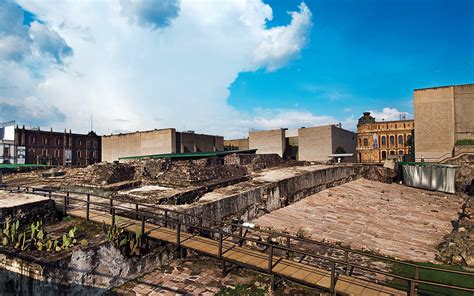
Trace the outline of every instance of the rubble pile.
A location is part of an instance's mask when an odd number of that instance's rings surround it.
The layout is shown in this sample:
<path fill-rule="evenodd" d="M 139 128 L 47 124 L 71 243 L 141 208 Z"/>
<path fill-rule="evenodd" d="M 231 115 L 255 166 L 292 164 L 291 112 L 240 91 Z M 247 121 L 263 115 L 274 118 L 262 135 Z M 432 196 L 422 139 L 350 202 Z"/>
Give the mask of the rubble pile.
<path fill-rule="evenodd" d="M 284 160 L 277 154 L 232 154 L 224 157 L 224 163 L 227 165 L 237 165 L 246 167 L 249 172 L 253 172 L 268 168 L 278 166 L 284 163 Z"/>
<path fill-rule="evenodd" d="M 127 164 L 121 163 L 111 163 L 103 162 L 97 164 L 91 165 L 81 169 L 80 168 L 78 173 L 83 176 L 82 181 L 88 184 L 100 185 L 104 185 L 127 181 L 133 181 L 135 173 L 135 168 Z"/>
<path fill-rule="evenodd" d="M 461 192 L 467 192 L 474 196 L 474 155 L 470 154 L 465 154 L 458 157 L 452 158 L 445 162 L 446 164 L 457 165 L 461 167 L 456 171 L 456 191 Z"/>
<path fill-rule="evenodd" d="M 233 164 L 225 164 L 223 158 L 215 157 L 195 160 L 148 160 L 143 163 L 143 167 L 144 177 L 162 184 L 167 184 L 181 186 L 193 185 L 213 180 L 235 178 L 242 177 L 248 174 L 245 168 L 241 166 Z"/>
<path fill-rule="evenodd" d="M 370 166 L 364 166 L 362 172 L 362 176 L 366 179 L 383 183 L 392 183 L 395 177 L 396 178 L 397 177 L 397 173 L 395 169 L 393 169 L 385 167 L 373 165 L 368 165 Z"/>
<path fill-rule="evenodd" d="M 438 260 L 446 264 L 450 264 L 459 265 L 474 269 L 474 237 L 471 235 L 474 230 L 474 224 L 473 220 L 474 216 L 474 212 L 469 199 L 468 198 L 460 215 L 457 227 L 454 231 L 444 237 L 443 242 L 438 245 L 438 249 L 437 260 Z"/>

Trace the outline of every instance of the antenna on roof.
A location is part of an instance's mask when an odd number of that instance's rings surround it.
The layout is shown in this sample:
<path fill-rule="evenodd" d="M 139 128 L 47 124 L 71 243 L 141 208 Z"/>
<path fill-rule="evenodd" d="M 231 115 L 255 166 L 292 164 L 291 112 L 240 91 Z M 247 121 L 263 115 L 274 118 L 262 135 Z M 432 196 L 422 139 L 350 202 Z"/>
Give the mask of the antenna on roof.
<path fill-rule="evenodd" d="M 91 113 L 91 131 L 93 131 L 93 116 Z"/>

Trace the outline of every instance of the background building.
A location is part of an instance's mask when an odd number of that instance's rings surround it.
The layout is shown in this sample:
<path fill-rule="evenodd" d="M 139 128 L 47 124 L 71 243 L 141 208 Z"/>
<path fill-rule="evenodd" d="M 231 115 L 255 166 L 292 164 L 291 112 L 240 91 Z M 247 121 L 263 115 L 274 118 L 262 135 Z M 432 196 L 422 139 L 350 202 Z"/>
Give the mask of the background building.
<path fill-rule="evenodd" d="M 106 136 L 102 136 L 102 161 L 113 161 L 118 160 L 123 157 L 140 156 L 163 154 L 176 153 L 209 152 L 224 150 L 224 142 L 223 137 L 211 135 L 197 134 L 192 131 L 182 132 L 178 132 L 173 128 L 138 132 L 121 134 Z"/>
<path fill-rule="evenodd" d="M 470 143 L 474 142 L 474 84 L 466 84 L 468 85 L 447 86 L 422 89 L 418 89 L 414 91 L 414 116 L 416 121 L 415 134 L 416 160 L 424 159 L 434 161 L 455 154 L 456 146 L 465 143 Z"/>
<path fill-rule="evenodd" d="M 355 161 L 354 154 L 357 146 L 356 141 L 357 135 L 350 131 L 341 128 L 340 125 L 326 125 L 324 126 L 306 128 L 300 128 L 298 131 L 298 159 L 305 161 L 320 161 L 325 162 L 332 159 L 334 154 L 350 154 L 353 156 L 346 156 L 344 161 Z"/>
<path fill-rule="evenodd" d="M 23 128 L 15 128 L 15 147 L 18 155 L 20 156 L 23 149 L 24 155 L 25 163 L 30 164 L 67 165 L 87 165 L 96 163 L 101 161 L 101 138 L 92 131 L 87 134 L 80 134 L 72 133 L 71 130 L 62 132 L 46 131 L 35 128 Z M 21 158 L 17 158 L 17 163 L 21 163 Z"/>
<path fill-rule="evenodd" d="M 10 121 L 8 122 L 0 123 L 0 163 L 16 163 L 17 153 L 14 145 L 15 133 L 15 121 Z M 23 159 L 24 161 L 24 156 Z"/>
<path fill-rule="evenodd" d="M 224 140 L 224 147 L 226 151 L 239 150 L 248 150 L 249 148 L 249 140 L 248 138 L 244 138 L 242 139 Z"/>
<path fill-rule="evenodd" d="M 328 125 L 322 126 L 290 130 L 286 129 L 282 129 L 263 131 L 253 131 L 249 133 L 249 149 L 257 149 L 257 153 L 263 154 L 272 153 L 278 154 L 284 158 L 308 161 L 320 161 L 325 162 L 334 158 L 334 154 L 342 153 L 354 155 L 356 147 L 356 134 L 347 130 L 343 129 L 338 125 Z M 346 156 L 345 161 L 356 161 L 350 156 Z"/>
<path fill-rule="evenodd" d="M 407 120 L 403 119 L 398 121 L 388 121 L 376 122 L 375 118 L 370 115 L 370 112 L 364 112 L 362 117 L 359 119 L 357 127 L 358 131 L 357 140 L 357 158 L 359 162 L 370 163 L 376 163 L 381 162 L 388 158 L 402 157 L 406 159 L 413 154 L 413 138 L 414 120 Z"/>
<path fill-rule="evenodd" d="M 281 128 L 280 129 L 259 131 L 249 131 L 249 149 L 257 149 L 257 154 L 277 154 L 283 158 L 286 146 L 285 129 Z"/>

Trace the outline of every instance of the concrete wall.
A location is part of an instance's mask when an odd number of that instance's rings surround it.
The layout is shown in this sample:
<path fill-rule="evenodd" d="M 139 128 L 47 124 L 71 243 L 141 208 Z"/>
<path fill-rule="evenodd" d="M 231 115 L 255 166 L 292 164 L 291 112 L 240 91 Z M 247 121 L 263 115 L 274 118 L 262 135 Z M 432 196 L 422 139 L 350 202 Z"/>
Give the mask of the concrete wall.
<path fill-rule="evenodd" d="M 455 108 L 455 140 L 470 139 L 474 139 L 474 84 L 470 84 L 468 85 L 454 86 Z"/>
<path fill-rule="evenodd" d="M 308 161 L 327 161 L 330 159 L 328 155 L 332 154 L 333 150 L 332 145 L 332 125 L 325 125 L 327 126 L 322 126 L 306 128 L 301 128 L 298 130 L 299 160 Z"/>
<path fill-rule="evenodd" d="M 257 154 L 270 154 L 272 153 L 277 154 L 282 157 L 284 153 L 286 140 L 285 139 L 285 129 L 276 129 L 278 130 L 258 131 L 249 132 L 249 149 L 257 149 Z"/>
<path fill-rule="evenodd" d="M 334 126 L 332 126 L 332 149 L 333 153 L 336 153 L 336 148 L 340 147 L 344 149 L 345 153 L 352 153 L 355 155 L 349 159 L 344 159 L 346 161 L 356 162 L 357 134 L 353 132 Z"/>
<path fill-rule="evenodd" d="M 224 140 L 225 151 L 226 150 L 248 150 L 249 148 L 249 139 L 247 138 L 243 139 L 242 139 Z"/>
<path fill-rule="evenodd" d="M 150 155 L 155 154 L 176 153 L 176 133 L 175 129 L 163 129 L 161 130 L 156 130 L 106 136 L 102 136 L 102 161 L 112 161 L 117 160 L 121 157 Z"/>
<path fill-rule="evenodd" d="M 345 153 L 351 153 L 355 154 L 357 143 L 357 136 L 355 133 L 345 130 L 334 125 L 325 125 L 327 126 L 322 126 L 307 128 L 302 128 L 298 130 L 299 160 L 308 161 L 327 161 L 331 158 L 327 156 L 335 153 L 338 147 L 342 147 L 345 151 Z"/>
<path fill-rule="evenodd" d="M 474 84 L 452 86 L 414 90 L 415 132 L 415 157 L 419 160 L 422 156 L 427 160 L 434 159 L 451 154 L 456 140 L 467 139 L 474 139 Z"/>
<path fill-rule="evenodd" d="M 200 134 L 182 132 L 178 132 L 176 136 L 181 138 L 178 140 L 179 146 L 177 152 L 182 153 L 199 152 L 203 152 L 224 151 L 224 142 L 223 137 L 219 136 Z"/>
<path fill-rule="evenodd" d="M 431 158 L 437 158 L 452 151 L 453 146 L 455 142 L 454 131 L 454 93 L 452 87 L 440 87 L 442 88 L 423 89 L 414 91 L 414 106 L 415 132 L 415 158 L 419 159 L 423 156 L 427 161 Z"/>

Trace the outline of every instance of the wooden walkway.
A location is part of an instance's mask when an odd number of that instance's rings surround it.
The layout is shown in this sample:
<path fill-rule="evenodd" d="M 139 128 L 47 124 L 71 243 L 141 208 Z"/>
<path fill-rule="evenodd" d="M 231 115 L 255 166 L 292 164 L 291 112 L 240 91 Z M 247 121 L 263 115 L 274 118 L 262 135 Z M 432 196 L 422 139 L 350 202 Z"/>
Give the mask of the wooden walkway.
<path fill-rule="evenodd" d="M 331 290 L 331 272 L 327 270 L 301 263 L 281 257 L 273 256 L 271 272 L 280 277 L 306 285 L 327 290 Z M 268 254 L 253 250 L 230 240 L 223 240 L 221 257 L 224 261 L 229 262 L 245 267 L 261 271 L 268 273 L 270 258 Z M 388 287 L 346 275 L 340 275 L 337 279 L 335 286 L 335 290 L 337 294 L 346 295 L 382 296 L 395 295 L 406 295 L 406 291 L 401 291 Z M 199 253 L 219 258 L 219 242 L 215 240 L 186 232 L 181 230 L 179 245 L 183 247 Z M 177 237 L 177 230 L 165 227 L 158 226 L 151 224 L 145 224 L 145 231 L 149 237 L 174 244 L 178 244 Z M 104 211 L 89 210 L 89 220 L 94 222 L 101 223 L 112 224 L 112 215 Z M 123 228 L 134 232 L 141 227 L 141 221 L 120 216 L 117 225 Z M 81 207 L 72 207 L 68 210 L 68 214 L 75 217 L 86 219 L 86 211 Z"/>

